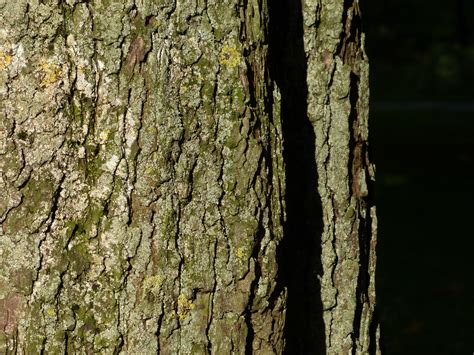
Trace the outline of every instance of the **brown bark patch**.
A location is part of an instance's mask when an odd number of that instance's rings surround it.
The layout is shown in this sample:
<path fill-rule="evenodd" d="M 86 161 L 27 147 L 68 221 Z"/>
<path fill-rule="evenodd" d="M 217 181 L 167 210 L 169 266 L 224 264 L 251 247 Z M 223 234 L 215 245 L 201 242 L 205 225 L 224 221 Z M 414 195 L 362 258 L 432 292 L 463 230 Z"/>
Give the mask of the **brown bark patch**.
<path fill-rule="evenodd" d="M 136 64 L 144 60 L 146 54 L 145 43 L 144 39 L 141 37 L 136 37 L 132 42 L 129 48 L 126 60 L 126 66 L 127 72 L 130 76 L 132 74 Z"/>
<path fill-rule="evenodd" d="M 353 150 L 352 174 L 352 194 L 358 198 L 362 196 L 360 185 L 361 181 L 360 180 L 360 170 L 363 169 L 362 150 L 362 143 L 358 141 Z"/>
<path fill-rule="evenodd" d="M 12 335 L 16 332 L 17 326 L 18 321 L 20 317 L 21 310 L 24 304 L 23 301 L 23 297 L 17 293 L 10 294 L 5 298 L 0 300 L 0 332 L 8 335 Z"/>

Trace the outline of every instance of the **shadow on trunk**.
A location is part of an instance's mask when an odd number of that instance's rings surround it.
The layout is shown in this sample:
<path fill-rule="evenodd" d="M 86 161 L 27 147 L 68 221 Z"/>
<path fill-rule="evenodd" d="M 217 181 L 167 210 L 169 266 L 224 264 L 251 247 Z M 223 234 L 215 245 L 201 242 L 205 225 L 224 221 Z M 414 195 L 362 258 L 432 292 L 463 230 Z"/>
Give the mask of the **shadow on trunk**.
<path fill-rule="evenodd" d="M 279 270 L 279 286 L 288 288 L 288 296 L 285 331 L 286 346 L 285 353 L 292 354 L 324 354 L 326 350 L 324 325 L 322 315 L 322 305 L 320 293 L 320 283 L 318 277 L 322 272 L 321 260 L 322 208 L 317 188 L 318 180 L 315 158 L 315 137 L 313 128 L 307 116 L 307 100 L 308 90 L 306 82 L 306 58 L 303 45 L 303 26 L 301 5 L 299 1 L 295 2 L 288 0 L 276 0 L 269 2 L 270 30 L 270 66 L 271 74 L 281 91 L 281 109 L 284 144 L 284 159 L 286 167 L 286 207 L 287 219 L 284 229 L 284 237 L 279 248 L 278 258 Z"/>

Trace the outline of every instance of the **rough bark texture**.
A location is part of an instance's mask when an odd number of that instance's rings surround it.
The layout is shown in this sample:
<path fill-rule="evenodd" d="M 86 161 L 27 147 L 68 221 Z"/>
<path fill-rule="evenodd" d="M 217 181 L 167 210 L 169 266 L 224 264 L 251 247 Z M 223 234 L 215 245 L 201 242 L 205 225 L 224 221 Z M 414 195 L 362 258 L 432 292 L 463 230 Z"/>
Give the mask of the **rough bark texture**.
<path fill-rule="evenodd" d="M 88 353 L 173 354 L 282 353 L 285 345 L 296 350 L 297 316 L 304 313 L 302 351 L 316 350 L 331 353 L 364 353 L 377 349 L 374 324 L 375 210 L 369 198 L 373 169 L 367 158 L 368 69 L 358 22 L 358 5 L 337 0 L 306 1 L 284 20 L 284 11 L 291 8 L 286 0 L 267 5 L 266 0 L 56 1 L 0 1 L 0 156 L 0 353 Z M 271 29 L 289 27 L 280 40 L 268 38 Z M 308 171 L 300 185 L 293 168 Z M 283 54 L 282 42 L 293 45 L 291 53 Z M 289 218 L 285 225 L 285 200 Z M 286 64 L 287 74 L 278 74 Z"/>
<path fill-rule="evenodd" d="M 286 220 L 279 263 L 283 283 L 288 289 L 285 338 L 287 353 L 365 354 L 379 352 L 377 323 L 374 318 L 375 304 L 375 255 L 377 223 L 373 198 L 374 167 L 370 162 L 368 154 L 368 63 L 364 48 L 364 36 L 361 30 L 360 13 L 357 1 L 327 0 L 294 2 L 290 0 L 276 0 L 270 7 L 270 47 L 271 73 L 281 90 L 281 113 L 286 171 Z"/>
<path fill-rule="evenodd" d="M 342 1 L 338 0 L 312 1 L 308 0 L 303 7 L 304 37 L 304 47 L 307 58 L 308 108 L 308 117 L 314 129 L 316 139 L 315 154 L 318 173 L 318 189 L 323 212 L 323 229 L 321 239 L 321 296 L 327 352 L 336 354 L 351 353 L 363 354 L 378 351 L 377 325 L 373 318 L 375 303 L 375 254 L 377 222 L 372 189 L 375 170 L 369 159 L 368 152 L 368 63 L 364 49 L 364 38 L 360 26 L 360 12 L 357 0 Z"/>
<path fill-rule="evenodd" d="M 275 257 L 277 242 L 282 236 L 282 188 L 281 131 L 278 112 L 273 116 L 273 92 L 269 90 L 266 67 L 265 8 L 255 2 L 217 1 L 92 1 L 5 2 L 2 6 L 2 131 L 2 203 L 1 352 L 18 350 L 25 353 L 95 352 L 160 353 L 218 353 L 243 352 L 251 346 L 257 351 L 272 352 L 283 347 L 284 294 L 274 295 L 276 274 Z"/>

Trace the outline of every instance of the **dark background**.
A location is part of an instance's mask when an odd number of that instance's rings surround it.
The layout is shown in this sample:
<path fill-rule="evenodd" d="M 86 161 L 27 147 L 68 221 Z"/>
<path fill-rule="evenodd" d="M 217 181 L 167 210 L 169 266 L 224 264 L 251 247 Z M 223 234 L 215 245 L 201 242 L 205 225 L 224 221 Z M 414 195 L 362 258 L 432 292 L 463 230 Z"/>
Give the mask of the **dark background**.
<path fill-rule="evenodd" d="M 413 0 L 393 0 L 375 1 L 361 0 L 363 26 L 366 33 L 366 47 L 371 65 L 371 144 L 372 154 L 377 166 L 377 200 L 379 223 L 377 279 L 378 309 L 383 337 L 383 353 L 388 354 L 472 354 L 474 350 L 474 281 L 473 273 L 474 243 L 474 196 L 473 189 L 474 173 L 474 0 L 433 1 Z"/>

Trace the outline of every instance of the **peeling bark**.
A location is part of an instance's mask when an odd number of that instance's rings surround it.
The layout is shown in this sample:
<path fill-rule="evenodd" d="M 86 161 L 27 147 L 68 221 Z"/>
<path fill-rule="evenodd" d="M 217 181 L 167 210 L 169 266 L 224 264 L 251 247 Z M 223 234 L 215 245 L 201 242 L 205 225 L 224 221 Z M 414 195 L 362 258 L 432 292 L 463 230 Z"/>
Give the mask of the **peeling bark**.
<path fill-rule="evenodd" d="M 295 269 L 301 271 L 303 286 L 312 290 L 302 302 L 308 305 L 310 330 L 322 330 L 314 338 L 327 353 L 365 353 L 377 349 L 374 324 L 375 210 L 372 200 L 373 167 L 367 157 L 368 68 L 359 25 L 357 3 L 305 1 L 299 14 L 302 28 L 289 31 L 285 41 L 298 37 L 299 51 L 307 60 L 304 70 L 294 70 L 303 81 L 299 83 L 277 76 L 278 46 L 269 34 L 285 4 L 257 0 L 187 1 L 43 1 L 0 2 L 0 13 L 4 23 L 0 32 L 0 200 L 0 353 L 216 353 L 282 353 L 288 342 L 287 301 L 300 295 L 288 281 Z M 307 264 L 282 260 L 282 251 L 291 236 L 298 191 L 307 191 L 312 203 L 320 203 L 320 212 L 310 208 L 302 215 L 311 221 L 304 234 L 315 259 Z M 293 142 L 300 122 L 308 129 L 314 149 L 301 160 L 316 175 L 299 190 L 286 186 L 294 150 L 287 142 Z M 304 85 L 303 120 L 288 126 L 288 112 L 298 101 L 291 85 Z M 291 73 L 294 63 L 288 54 L 284 57 Z"/>

